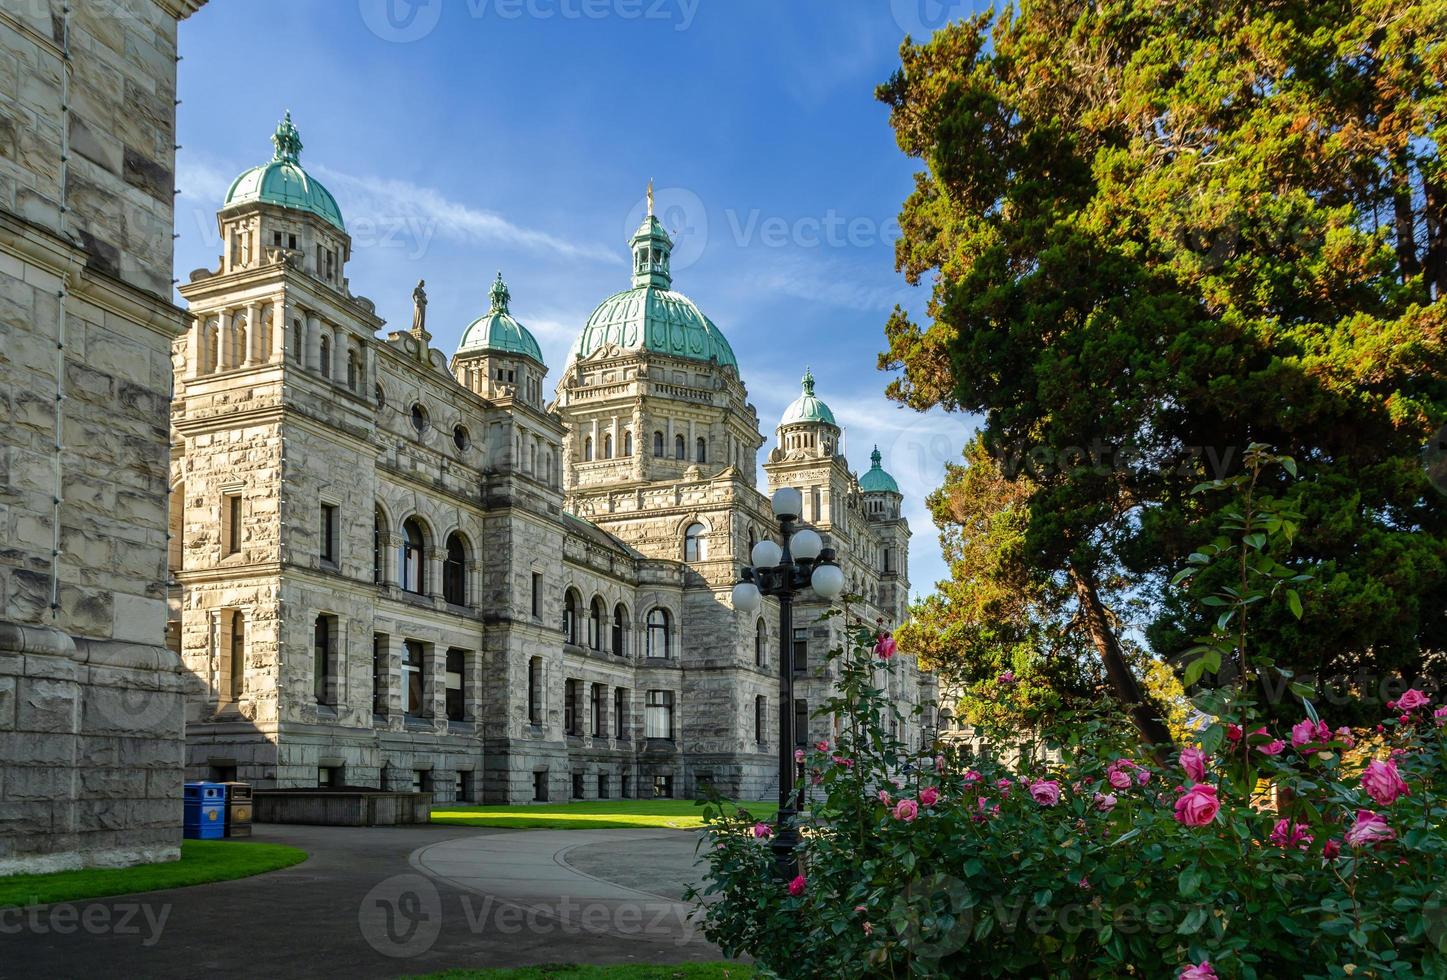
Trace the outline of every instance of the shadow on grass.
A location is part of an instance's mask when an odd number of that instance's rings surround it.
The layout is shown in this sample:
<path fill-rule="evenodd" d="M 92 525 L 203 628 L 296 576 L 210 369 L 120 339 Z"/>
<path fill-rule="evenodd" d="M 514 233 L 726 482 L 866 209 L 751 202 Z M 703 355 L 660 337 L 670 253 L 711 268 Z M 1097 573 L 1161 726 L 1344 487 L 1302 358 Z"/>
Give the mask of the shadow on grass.
<path fill-rule="evenodd" d="M 557 804 L 542 804 L 503 806 L 475 806 L 448 804 L 434 806 L 431 822 L 441 824 L 512 829 L 593 829 L 626 828 L 696 829 L 703 826 L 704 806 L 701 801 L 683 800 L 599 800 Z M 739 805 L 759 820 L 771 819 L 777 810 L 777 802 L 744 802 Z"/>

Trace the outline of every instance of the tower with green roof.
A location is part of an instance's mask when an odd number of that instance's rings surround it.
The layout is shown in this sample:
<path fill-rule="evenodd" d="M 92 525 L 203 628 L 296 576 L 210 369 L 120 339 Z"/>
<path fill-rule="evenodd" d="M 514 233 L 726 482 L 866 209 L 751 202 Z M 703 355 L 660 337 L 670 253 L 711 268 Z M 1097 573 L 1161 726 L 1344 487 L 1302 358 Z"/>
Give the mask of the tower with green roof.
<path fill-rule="evenodd" d="M 515 398 L 537 409 L 542 409 L 543 380 L 547 370 L 540 347 L 531 332 L 510 313 L 511 293 L 499 270 L 489 290 L 489 309 L 466 327 L 452 362 L 452 373 L 462 385 L 491 400 Z"/>

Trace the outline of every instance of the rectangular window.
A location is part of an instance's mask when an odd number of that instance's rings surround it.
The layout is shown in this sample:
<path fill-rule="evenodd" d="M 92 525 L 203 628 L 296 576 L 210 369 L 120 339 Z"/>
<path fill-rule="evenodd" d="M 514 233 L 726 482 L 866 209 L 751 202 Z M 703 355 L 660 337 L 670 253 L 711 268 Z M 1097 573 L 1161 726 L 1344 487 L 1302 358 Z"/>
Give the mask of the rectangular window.
<path fill-rule="evenodd" d="M 467 652 L 459 649 L 449 649 L 446 654 L 445 675 L 447 720 L 460 722 L 465 720 L 464 691 L 464 682 Z"/>
<path fill-rule="evenodd" d="M 811 498 L 810 498 L 812 514 L 811 520 L 817 523 L 822 521 L 823 517 L 821 502 L 821 492 L 819 486 L 811 487 Z"/>
<path fill-rule="evenodd" d="M 579 681 L 570 679 L 565 682 L 565 711 L 564 716 L 565 734 L 575 736 L 580 734 L 578 694 Z"/>
<path fill-rule="evenodd" d="M 548 802 L 548 774 L 546 770 L 542 770 L 533 772 L 533 798 L 534 802 Z"/>
<path fill-rule="evenodd" d="M 662 799 L 673 797 L 673 779 L 672 775 L 664 775 L 660 774 L 653 777 L 653 797 Z"/>
<path fill-rule="evenodd" d="M 595 737 L 600 737 L 604 735 L 603 700 L 603 686 L 599 684 L 592 684 L 590 694 L 590 732 Z"/>
<path fill-rule="evenodd" d="M 322 561 L 335 565 L 337 561 L 337 553 L 338 507 L 333 504 L 322 503 L 320 511 L 320 553 Z"/>
<path fill-rule="evenodd" d="M 585 798 L 584 781 L 584 775 L 581 773 L 573 773 L 572 778 L 572 798 L 581 800 Z"/>
<path fill-rule="evenodd" d="M 282 233 L 279 231 L 273 231 L 273 243 L 275 247 L 280 247 L 282 244 Z"/>
<path fill-rule="evenodd" d="M 288 248 L 292 250 L 297 250 L 297 239 L 295 234 L 288 234 Z"/>
<path fill-rule="evenodd" d="M 463 803 L 474 802 L 474 774 L 468 770 L 457 773 L 456 801 Z"/>
<path fill-rule="evenodd" d="M 404 643 L 404 656 L 402 666 L 404 702 L 404 713 L 409 716 L 424 717 L 429 713 L 425 710 L 423 671 L 425 655 L 423 644 L 413 640 L 409 640 Z"/>
<path fill-rule="evenodd" d="M 627 737 L 626 720 L 626 713 L 627 697 L 626 690 L 622 688 L 614 688 L 613 715 L 614 737 L 620 739 Z"/>
<path fill-rule="evenodd" d="M 673 691 L 654 691 L 647 692 L 645 724 L 647 738 L 672 739 L 674 730 L 673 726 L 674 698 Z"/>
<path fill-rule="evenodd" d="M 528 718 L 531 725 L 538 726 L 542 725 L 542 663 L 541 658 L 535 657 L 529 660 L 528 687 Z"/>
<path fill-rule="evenodd" d="M 387 664 L 387 647 L 388 639 L 385 634 L 374 634 L 372 659 L 373 711 L 376 715 L 387 715 L 388 703 Z"/>
<path fill-rule="evenodd" d="M 222 537 L 224 544 L 223 557 L 240 553 L 242 536 L 242 499 L 239 493 L 228 493 L 223 496 L 222 517 Z"/>
<path fill-rule="evenodd" d="M 802 699 L 796 699 L 794 703 L 794 733 L 796 746 L 807 746 L 809 739 L 809 714 L 807 701 Z"/>
<path fill-rule="evenodd" d="M 333 659 L 335 655 L 338 632 L 338 624 L 336 616 L 323 614 L 317 617 L 314 627 L 314 696 L 317 704 L 332 704 L 335 700 Z"/>
<path fill-rule="evenodd" d="M 767 700 L 764 696 L 756 696 L 755 701 L 754 734 L 754 741 L 761 745 L 766 742 L 765 734 L 766 730 Z"/>
<path fill-rule="evenodd" d="M 609 777 L 605 774 L 599 774 L 597 777 L 597 797 L 600 799 L 608 799 L 610 796 Z"/>
<path fill-rule="evenodd" d="M 796 674 L 807 671 L 808 661 L 808 643 L 809 629 L 805 627 L 796 627 L 793 632 L 794 639 L 793 644 L 793 668 Z"/>
<path fill-rule="evenodd" d="M 318 787 L 326 788 L 331 787 L 340 787 L 344 784 L 342 767 L 319 767 L 318 772 Z"/>

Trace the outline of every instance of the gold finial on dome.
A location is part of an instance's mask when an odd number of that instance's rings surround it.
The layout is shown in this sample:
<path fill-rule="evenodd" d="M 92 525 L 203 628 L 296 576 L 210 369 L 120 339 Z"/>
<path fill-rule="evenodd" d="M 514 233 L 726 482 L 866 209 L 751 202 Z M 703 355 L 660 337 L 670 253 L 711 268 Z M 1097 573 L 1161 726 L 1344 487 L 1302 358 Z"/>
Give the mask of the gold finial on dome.
<path fill-rule="evenodd" d="M 654 200 L 653 179 L 650 178 L 647 189 L 647 215 L 650 217 L 654 216 Z"/>

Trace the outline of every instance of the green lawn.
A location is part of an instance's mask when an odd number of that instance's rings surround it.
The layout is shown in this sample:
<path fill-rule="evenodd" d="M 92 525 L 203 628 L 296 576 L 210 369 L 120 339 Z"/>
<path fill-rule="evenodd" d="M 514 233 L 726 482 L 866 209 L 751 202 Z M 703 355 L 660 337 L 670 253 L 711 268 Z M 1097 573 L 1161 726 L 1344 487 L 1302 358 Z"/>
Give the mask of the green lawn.
<path fill-rule="evenodd" d="M 703 804 L 689 800 L 652 799 L 647 800 L 624 799 L 550 804 L 483 806 L 444 804 L 433 807 L 432 823 L 469 826 L 520 829 L 589 829 L 639 827 L 686 829 L 702 827 L 703 821 Z M 739 804 L 760 819 L 771 819 L 777 809 L 777 802 L 746 802 Z"/>
<path fill-rule="evenodd" d="M 287 846 L 231 840 L 206 841 L 183 840 L 181 860 L 174 862 L 143 865 L 128 868 L 86 869 L 51 873 L 0 877 L 0 908 L 72 901 L 158 890 L 242 878 L 294 865 L 306 859 L 306 852 Z"/>
<path fill-rule="evenodd" d="M 627 965 L 608 966 L 551 965 L 511 970 L 449 971 L 426 976 L 420 980 L 674 980 L 679 977 L 685 980 L 745 980 L 755 975 L 751 968 L 739 964 L 719 963 L 703 963 L 660 966 Z"/>

